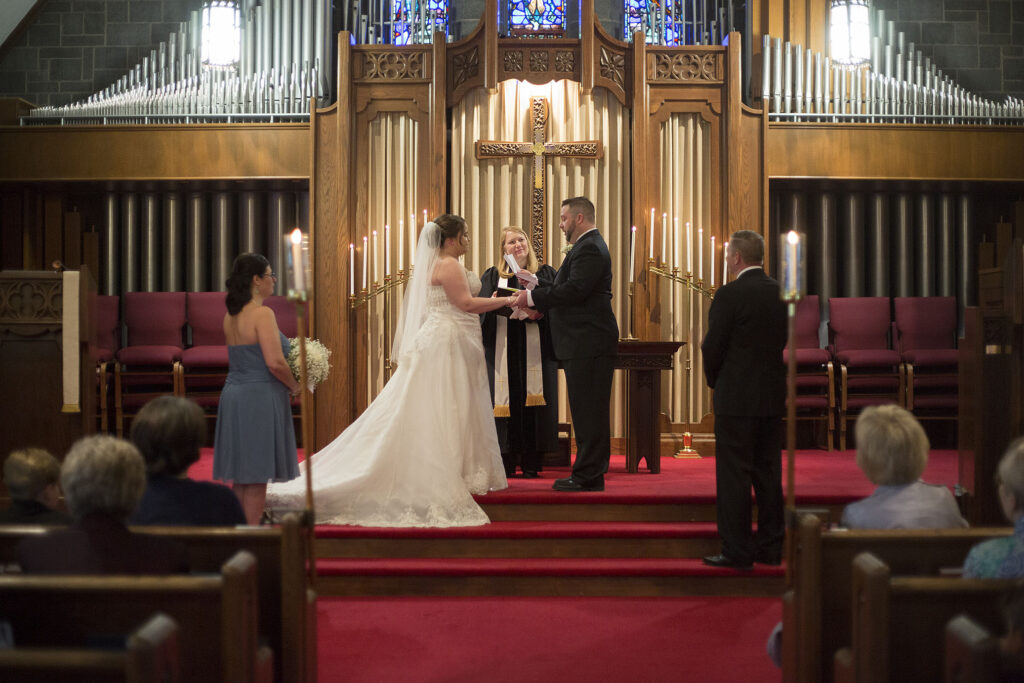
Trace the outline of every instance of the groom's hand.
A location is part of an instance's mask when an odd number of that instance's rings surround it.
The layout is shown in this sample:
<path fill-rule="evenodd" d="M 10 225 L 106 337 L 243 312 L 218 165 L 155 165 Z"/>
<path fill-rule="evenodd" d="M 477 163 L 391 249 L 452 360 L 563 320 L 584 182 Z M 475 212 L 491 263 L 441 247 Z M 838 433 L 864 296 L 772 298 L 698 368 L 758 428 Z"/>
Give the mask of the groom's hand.
<path fill-rule="evenodd" d="M 519 290 L 516 294 L 512 295 L 513 305 L 514 308 L 528 308 L 529 304 L 526 290 Z"/>

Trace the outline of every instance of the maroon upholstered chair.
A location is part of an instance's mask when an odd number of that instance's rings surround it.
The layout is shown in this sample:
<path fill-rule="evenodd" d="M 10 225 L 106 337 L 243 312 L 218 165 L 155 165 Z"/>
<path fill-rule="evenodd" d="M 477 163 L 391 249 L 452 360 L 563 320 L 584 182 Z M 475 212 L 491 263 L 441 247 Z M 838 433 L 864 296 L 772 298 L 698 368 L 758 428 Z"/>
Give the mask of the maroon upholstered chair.
<path fill-rule="evenodd" d="M 186 321 L 191 334 L 191 346 L 183 351 L 181 363 L 182 370 L 180 387 L 182 394 L 194 400 L 207 411 L 216 409 L 229 366 L 227 345 L 223 330 L 224 318 L 227 312 L 224 292 L 189 292 L 186 296 Z"/>
<path fill-rule="evenodd" d="M 297 327 L 297 320 L 295 304 L 291 302 L 285 296 L 276 295 L 268 297 L 264 301 L 264 305 L 274 311 L 278 326 L 281 332 L 290 339 L 296 338 L 298 334 Z M 304 305 L 306 312 L 305 317 L 306 321 L 307 337 L 308 335 L 308 305 Z"/>
<path fill-rule="evenodd" d="M 886 403 L 902 404 L 904 383 L 903 368 L 899 353 L 890 347 L 889 337 L 891 328 L 890 301 L 888 297 L 853 297 L 849 298 L 829 298 L 829 331 L 830 347 L 840 367 L 839 425 L 840 429 L 840 449 L 845 450 L 848 420 L 852 419 L 865 407 Z"/>
<path fill-rule="evenodd" d="M 826 349 L 821 348 L 819 337 L 820 318 L 819 309 L 819 296 L 809 294 L 797 304 L 795 325 L 796 383 L 796 399 L 797 421 L 804 420 L 822 424 L 826 429 L 826 449 L 831 450 L 833 445 L 835 406 L 834 370 L 831 353 Z M 789 350 L 788 345 L 784 353 L 784 361 L 788 364 Z"/>
<path fill-rule="evenodd" d="M 124 321 L 127 333 L 127 345 L 116 353 L 115 380 L 116 429 L 118 437 L 124 435 L 124 418 L 131 416 L 151 398 L 164 394 L 180 394 L 180 363 L 183 351 L 182 334 L 185 323 L 185 294 L 181 292 L 132 292 L 124 295 Z"/>
<path fill-rule="evenodd" d="M 904 365 L 906 377 L 906 407 L 921 419 L 956 420 L 958 405 L 958 366 L 956 301 L 954 297 L 899 297 L 894 299 L 894 325 L 896 336 L 896 345 Z"/>
<path fill-rule="evenodd" d="M 96 323 L 96 345 L 93 349 L 96 370 L 98 394 L 99 423 L 98 427 L 101 433 L 109 432 L 110 398 L 110 390 L 113 373 L 115 354 L 120 347 L 121 333 L 119 308 L 120 298 L 115 295 L 98 295 L 96 299 L 95 319 Z"/>

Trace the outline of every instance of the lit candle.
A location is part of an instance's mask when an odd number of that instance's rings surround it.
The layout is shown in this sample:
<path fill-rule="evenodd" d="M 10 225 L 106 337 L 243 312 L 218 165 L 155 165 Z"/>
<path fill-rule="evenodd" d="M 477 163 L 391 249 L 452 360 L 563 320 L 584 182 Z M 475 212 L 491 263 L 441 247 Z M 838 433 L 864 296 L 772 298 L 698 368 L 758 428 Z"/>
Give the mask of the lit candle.
<path fill-rule="evenodd" d="M 354 244 L 350 243 L 350 295 L 355 297 L 355 280 L 354 276 L 355 270 L 355 265 Z"/>
<path fill-rule="evenodd" d="M 723 245 L 723 274 L 722 283 L 725 284 L 728 280 L 729 273 L 728 270 L 728 248 L 729 242 L 724 240 Z"/>
<path fill-rule="evenodd" d="M 377 235 L 377 230 L 372 230 L 372 260 L 373 276 L 372 280 L 375 287 L 378 280 L 378 269 L 377 262 L 379 251 Z"/>
<path fill-rule="evenodd" d="M 662 240 L 661 244 L 662 254 L 662 260 L 667 266 L 668 258 L 667 250 L 668 252 L 667 237 L 667 213 L 663 213 L 662 218 Z"/>
<path fill-rule="evenodd" d="M 300 229 L 296 228 L 290 234 L 290 243 L 292 267 L 292 277 L 293 289 L 297 292 L 301 292 L 305 291 L 305 280 L 304 266 L 302 256 L 302 233 Z"/>
<path fill-rule="evenodd" d="M 716 237 L 711 235 L 710 242 L 711 247 L 710 251 L 711 265 L 711 269 L 710 286 L 713 287 L 715 286 L 715 269 L 714 265 L 715 251 L 715 245 Z"/>
<path fill-rule="evenodd" d="M 423 226 L 424 224 L 425 226 L 428 221 L 428 214 L 427 209 L 423 209 Z"/>
<path fill-rule="evenodd" d="M 390 276 L 390 229 L 389 224 L 386 224 L 384 231 L 384 275 L 386 279 Z"/>
<path fill-rule="evenodd" d="M 687 262 L 687 273 L 692 275 L 692 239 L 691 224 L 688 220 L 686 223 L 686 240 Z"/>
<path fill-rule="evenodd" d="M 650 243 L 649 248 L 649 259 L 653 261 L 655 254 L 654 248 L 655 210 L 652 206 L 650 213 L 650 228 L 648 238 Z"/>
<path fill-rule="evenodd" d="M 789 299 L 799 291 L 798 275 L 799 259 L 800 237 L 796 231 L 791 230 L 787 233 L 786 246 L 786 251 L 784 255 L 785 271 L 785 278 L 783 290 Z"/>
<path fill-rule="evenodd" d="M 697 277 L 699 281 L 703 278 L 703 228 L 698 228 L 697 250 L 698 252 L 698 268 Z"/>
<path fill-rule="evenodd" d="M 363 257 L 362 280 L 362 290 L 366 291 L 368 284 L 367 280 L 368 268 L 368 238 L 365 234 L 363 237 Z"/>
<path fill-rule="evenodd" d="M 631 226 L 630 241 L 629 264 L 629 282 L 634 282 L 635 247 L 636 237 L 636 225 Z"/>
<path fill-rule="evenodd" d="M 398 244 L 398 258 L 396 264 L 396 270 L 401 270 L 404 264 L 404 241 L 405 237 L 404 232 L 404 220 L 400 218 L 399 221 L 399 228 L 396 236 L 396 240 Z"/>

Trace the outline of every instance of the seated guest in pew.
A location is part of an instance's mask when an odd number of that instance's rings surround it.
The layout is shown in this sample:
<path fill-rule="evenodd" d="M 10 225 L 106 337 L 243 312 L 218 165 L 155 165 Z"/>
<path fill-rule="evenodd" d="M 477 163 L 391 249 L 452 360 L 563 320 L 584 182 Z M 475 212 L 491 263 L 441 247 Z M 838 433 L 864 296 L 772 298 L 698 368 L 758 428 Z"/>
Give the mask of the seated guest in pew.
<path fill-rule="evenodd" d="M 185 398 L 166 395 L 152 400 L 143 407 L 132 422 L 130 437 L 145 459 L 148 481 L 141 502 L 129 520 L 131 524 L 189 526 L 245 525 L 246 519 L 238 498 L 231 489 L 216 483 L 195 481 L 188 478 L 187 469 L 200 458 L 200 449 L 206 438 L 205 417 L 202 410 L 195 402 Z"/>
<path fill-rule="evenodd" d="M 18 543 L 15 550 L 19 565 L 25 573 L 56 574 L 166 574 L 189 571 L 185 547 L 171 540 L 132 533 L 124 523 L 138 505 L 145 488 L 145 464 L 137 448 L 128 441 L 104 435 L 82 437 L 71 448 L 62 465 L 60 482 L 74 523 L 69 529 L 56 529 L 42 536 L 27 538 Z"/>
<path fill-rule="evenodd" d="M 60 471 L 60 462 L 46 450 L 37 448 L 28 448 L 11 452 L 4 463 L 3 479 L 11 499 L 11 507 L 0 511 L 0 524 L 65 525 L 70 523 L 70 518 L 60 507 L 60 491 L 58 482 Z"/>
<path fill-rule="evenodd" d="M 972 548 L 965 561 L 963 574 L 965 578 L 1024 578 L 1024 436 L 1011 443 L 997 466 L 997 493 L 1002 511 L 1015 528 L 1012 535 L 982 542 Z"/>
<path fill-rule="evenodd" d="M 881 405 L 867 408 L 858 417 L 855 427 L 857 465 L 877 488 L 870 496 L 846 507 L 841 518 L 841 526 L 859 529 L 914 529 L 967 527 L 968 523 L 960 513 L 953 495 L 946 486 L 928 484 L 920 479 L 927 463 L 930 444 L 924 430 L 911 413 L 895 405 Z"/>

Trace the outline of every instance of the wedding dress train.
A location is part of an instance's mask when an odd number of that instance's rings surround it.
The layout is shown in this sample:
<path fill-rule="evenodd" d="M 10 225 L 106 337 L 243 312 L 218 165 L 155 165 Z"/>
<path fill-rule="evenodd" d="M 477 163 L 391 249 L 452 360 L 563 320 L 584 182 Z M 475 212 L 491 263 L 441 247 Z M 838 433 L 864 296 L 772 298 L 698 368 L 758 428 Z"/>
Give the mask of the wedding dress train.
<path fill-rule="evenodd" d="M 397 371 L 364 413 L 331 443 L 312 457 L 316 523 L 387 527 L 439 527 L 483 525 L 490 521 L 471 495 L 507 488 L 495 427 L 486 372 L 479 317 L 453 307 L 441 286 L 429 286 L 426 292 L 426 314 L 421 326 L 404 347 Z M 300 508 L 304 505 L 307 463 L 300 463 L 300 478 L 268 487 L 267 509 L 273 511 Z M 477 294 L 480 288 L 479 278 L 468 272 L 471 293 Z"/>

